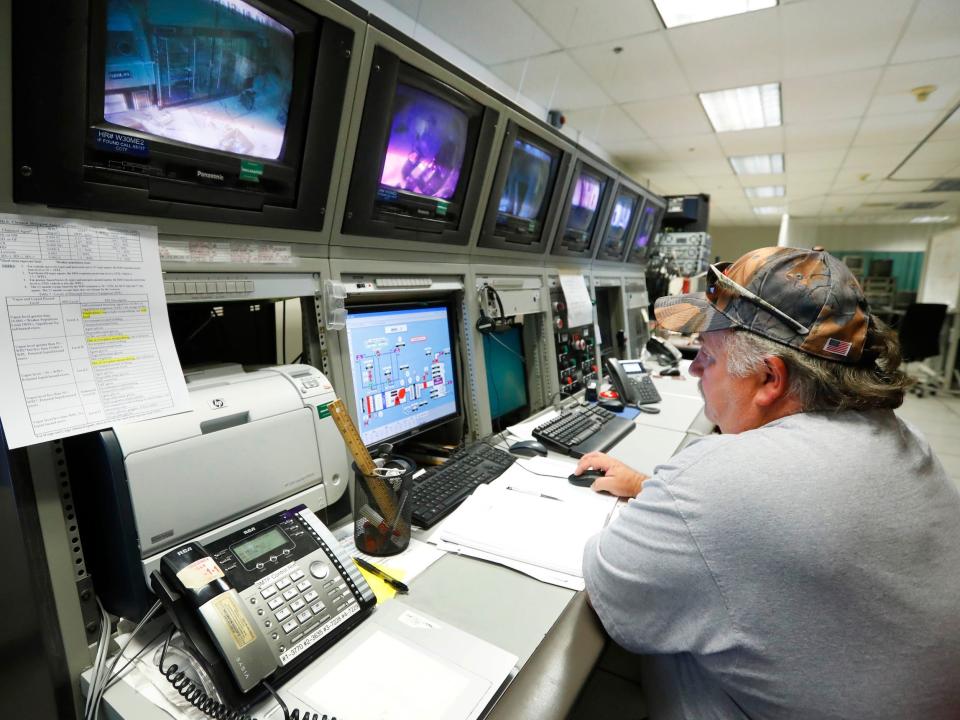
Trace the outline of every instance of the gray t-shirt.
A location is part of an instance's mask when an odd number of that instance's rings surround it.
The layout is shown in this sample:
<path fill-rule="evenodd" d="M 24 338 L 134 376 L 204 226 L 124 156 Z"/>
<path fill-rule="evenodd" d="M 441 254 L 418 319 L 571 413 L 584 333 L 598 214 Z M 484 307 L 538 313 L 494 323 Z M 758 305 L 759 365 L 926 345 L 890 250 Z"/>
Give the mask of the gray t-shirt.
<path fill-rule="evenodd" d="M 890 412 L 801 413 L 737 435 L 714 435 L 695 442 L 659 468 L 607 528 L 586 544 L 583 569 L 590 599 L 610 636 L 626 649 L 642 654 L 642 678 L 651 718 L 658 720 L 726 718 L 813 718 L 957 720 L 960 716 L 960 495 L 926 442 Z"/>

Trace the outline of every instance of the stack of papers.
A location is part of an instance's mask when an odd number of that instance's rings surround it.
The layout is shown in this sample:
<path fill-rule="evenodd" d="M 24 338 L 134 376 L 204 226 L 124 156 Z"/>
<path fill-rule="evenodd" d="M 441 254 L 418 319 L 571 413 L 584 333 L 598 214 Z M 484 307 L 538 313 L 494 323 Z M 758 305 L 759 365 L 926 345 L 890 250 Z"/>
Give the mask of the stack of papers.
<path fill-rule="evenodd" d="M 567 482 L 567 476 L 574 471 L 573 461 L 533 458 L 528 460 L 519 460 L 493 483 L 479 487 L 441 526 L 435 537 L 439 548 L 503 564 L 545 582 L 577 590 L 583 589 L 582 556 L 586 541 L 605 526 L 617 504 L 617 498 L 574 486 Z"/>

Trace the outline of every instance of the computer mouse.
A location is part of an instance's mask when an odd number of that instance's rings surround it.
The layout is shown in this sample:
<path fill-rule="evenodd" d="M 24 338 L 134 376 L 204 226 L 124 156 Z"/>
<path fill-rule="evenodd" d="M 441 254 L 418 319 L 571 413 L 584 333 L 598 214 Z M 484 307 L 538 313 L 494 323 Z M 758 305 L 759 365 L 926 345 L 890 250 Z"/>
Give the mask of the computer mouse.
<path fill-rule="evenodd" d="M 589 469 L 580 474 L 572 474 L 568 477 L 568 481 L 572 484 L 581 487 L 590 487 L 596 479 L 605 475 L 603 471 L 595 469 Z"/>
<path fill-rule="evenodd" d="M 597 403 L 598 406 L 613 412 L 621 412 L 624 408 L 624 404 L 620 400 L 614 399 L 602 399 Z"/>
<path fill-rule="evenodd" d="M 521 440 L 508 447 L 509 452 L 515 455 L 527 457 L 532 457 L 537 455 L 546 456 L 548 451 L 546 447 L 536 440 Z"/>
<path fill-rule="evenodd" d="M 653 405 L 637 405 L 637 408 L 640 412 L 648 414 L 658 414 L 661 412 L 660 408 Z"/>

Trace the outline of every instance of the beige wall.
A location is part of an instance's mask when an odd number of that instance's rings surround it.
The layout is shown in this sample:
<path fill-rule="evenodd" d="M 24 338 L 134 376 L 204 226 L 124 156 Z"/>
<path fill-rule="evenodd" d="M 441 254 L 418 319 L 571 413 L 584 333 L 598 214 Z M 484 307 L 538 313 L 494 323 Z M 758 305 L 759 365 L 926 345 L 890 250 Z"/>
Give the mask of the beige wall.
<path fill-rule="evenodd" d="M 777 245 L 778 228 L 775 224 L 768 226 L 715 226 L 710 228 L 710 233 L 712 240 L 712 258 L 719 256 L 722 261 L 734 260 L 750 250 L 762 247 L 773 246 Z"/>

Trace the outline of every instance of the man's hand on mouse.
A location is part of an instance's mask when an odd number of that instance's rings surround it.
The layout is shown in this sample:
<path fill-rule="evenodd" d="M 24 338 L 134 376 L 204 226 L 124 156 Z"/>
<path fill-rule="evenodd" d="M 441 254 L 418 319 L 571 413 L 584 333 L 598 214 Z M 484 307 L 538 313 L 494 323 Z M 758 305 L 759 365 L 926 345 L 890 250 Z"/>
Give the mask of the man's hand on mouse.
<path fill-rule="evenodd" d="M 580 458 L 576 470 L 576 474 L 580 474 L 590 468 L 602 471 L 604 475 L 597 478 L 591 486 L 593 490 L 598 492 L 605 491 L 619 497 L 634 497 L 640 492 L 642 484 L 649 476 L 635 471 L 623 463 L 603 453 L 597 452 L 591 452 Z"/>

